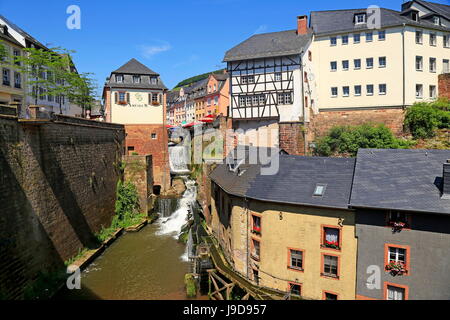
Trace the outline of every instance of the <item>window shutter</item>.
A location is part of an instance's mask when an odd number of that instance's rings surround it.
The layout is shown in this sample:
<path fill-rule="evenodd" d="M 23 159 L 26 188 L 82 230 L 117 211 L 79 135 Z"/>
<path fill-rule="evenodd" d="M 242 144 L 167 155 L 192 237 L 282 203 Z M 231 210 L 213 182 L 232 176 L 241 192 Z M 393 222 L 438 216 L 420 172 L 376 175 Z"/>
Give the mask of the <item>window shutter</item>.
<path fill-rule="evenodd" d="M 162 103 L 162 94 L 159 94 L 158 97 L 158 101 L 161 105 Z"/>
<path fill-rule="evenodd" d="M 115 101 L 116 105 L 118 101 L 118 94 L 119 93 L 115 92 Z"/>
<path fill-rule="evenodd" d="M 126 99 L 127 103 L 130 103 L 130 97 L 129 93 L 126 93 Z"/>
<path fill-rule="evenodd" d="M 152 102 L 151 99 L 152 95 L 150 92 L 148 95 L 148 103 L 150 106 Z"/>

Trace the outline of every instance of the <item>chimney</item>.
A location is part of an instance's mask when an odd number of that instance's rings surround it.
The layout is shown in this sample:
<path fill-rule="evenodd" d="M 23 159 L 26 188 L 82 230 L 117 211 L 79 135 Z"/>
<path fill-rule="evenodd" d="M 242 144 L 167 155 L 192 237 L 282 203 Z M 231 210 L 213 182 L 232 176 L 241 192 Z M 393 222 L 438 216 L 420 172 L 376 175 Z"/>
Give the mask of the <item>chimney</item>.
<path fill-rule="evenodd" d="M 450 160 L 446 160 L 448 161 L 443 165 L 443 171 L 442 190 L 442 197 L 446 199 L 450 199 Z"/>
<path fill-rule="evenodd" d="M 304 16 L 298 16 L 297 19 L 297 34 L 299 35 L 303 35 L 307 34 L 308 30 L 308 19 L 307 15 L 302 15 Z"/>

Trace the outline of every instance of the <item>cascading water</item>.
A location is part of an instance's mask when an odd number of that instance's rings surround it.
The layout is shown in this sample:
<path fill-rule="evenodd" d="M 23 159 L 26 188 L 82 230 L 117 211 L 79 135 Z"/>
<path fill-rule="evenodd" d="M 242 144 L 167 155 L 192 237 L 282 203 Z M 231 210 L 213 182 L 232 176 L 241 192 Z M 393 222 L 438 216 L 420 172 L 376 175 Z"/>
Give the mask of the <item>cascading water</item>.
<path fill-rule="evenodd" d="M 190 172 L 187 166 L 189 162 L 189 155 L 188 148 L 185 146 L 173 146 L 169 147 L 169 158 L 170 170 L 172 174 L 183 175 L 183 174 L 187 174 Z"/>
<path fill-rule="evenodd" d="M 160 228 L 157 234 L 160 235 L 173 235 L 173 237 L 177 239 L 182 229 L 186 224 L 193 213 L 193 208 L 196 201 L 197 192 L 197 188 L 195 180 L 189 180 L 185 179 L 186 190 L 178 203 L 178 208 L 173 214 L 168 217 L 163 217 L 159 220 Z M 181 257 L 183 261 L 188 261 L 188 255 L 187 253 L 188 247 L 187 245 L 185 254 Z"/>

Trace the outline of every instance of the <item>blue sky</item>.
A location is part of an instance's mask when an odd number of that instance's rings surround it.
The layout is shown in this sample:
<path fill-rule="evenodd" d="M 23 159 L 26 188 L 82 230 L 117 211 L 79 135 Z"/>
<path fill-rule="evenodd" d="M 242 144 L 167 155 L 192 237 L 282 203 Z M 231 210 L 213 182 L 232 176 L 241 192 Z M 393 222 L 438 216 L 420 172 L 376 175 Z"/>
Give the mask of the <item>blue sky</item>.
<path fill-rule="evenodd" d="M 225 66 L 222 62 L 225 51 L 254 34 L 291 29 L 296 28 L 296 15 L 308 14 L 314 10 L 323 10 L 357 8 L 365 8 L 373 4 L 399 11 L 402 0 L 383 0 L 359 1 L 355 0 L 325 1 L 285 0 L 132 0 L 125 1 L 106 0 L 67 0 L 14 1 L 0 0 L 0 13 L 42 42 L 50 46 L 58 46 L 77 51 L 74 57 L 79 72 L 93 72 L 101 88 L 109 73 L 134 57 L 160 74 L 167 87 L 172 88 L 180 81 L 191 76 L 217 69 Z M 66 27 L 67 7 L 74 4 L 81 8 L 81 30 L 70 30 Z M 448 4 L 449 0 L 438 0 L 434 2 Z"/>

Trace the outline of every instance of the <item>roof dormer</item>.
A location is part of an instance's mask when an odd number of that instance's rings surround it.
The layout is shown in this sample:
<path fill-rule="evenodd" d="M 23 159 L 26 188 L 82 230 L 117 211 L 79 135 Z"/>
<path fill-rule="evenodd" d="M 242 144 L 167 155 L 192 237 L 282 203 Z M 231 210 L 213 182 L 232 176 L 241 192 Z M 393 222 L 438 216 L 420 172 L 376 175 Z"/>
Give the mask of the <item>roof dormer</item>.
<path fill-rule="evenodd" d="M 354 17 L 353 21 L 355 25 L 367 24 L 367 14 L 364 12 L 354 13 Z"/>

